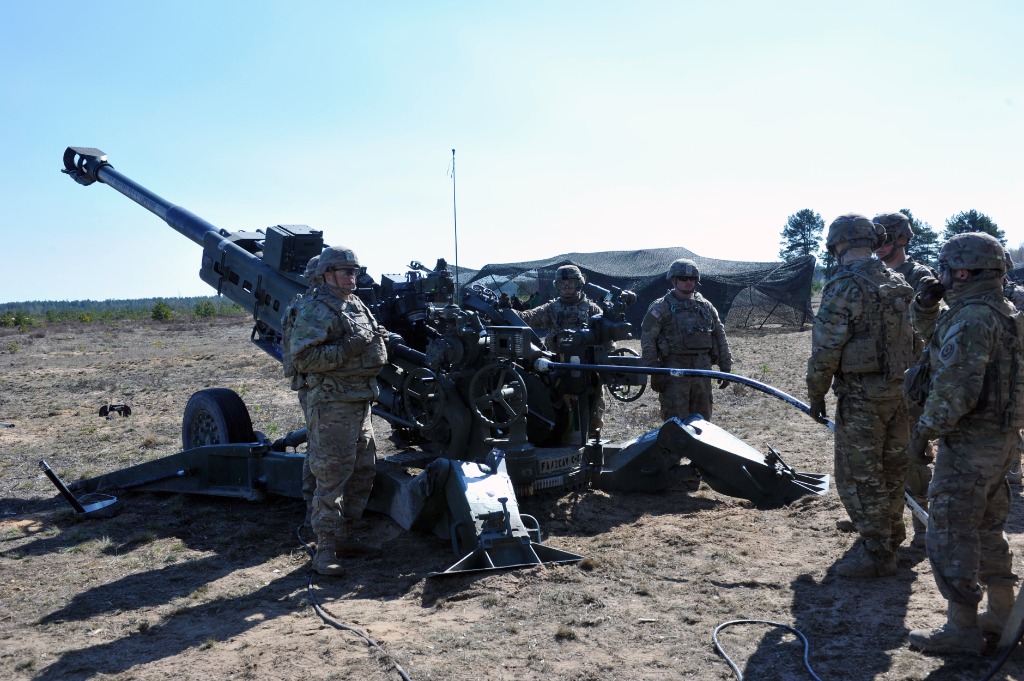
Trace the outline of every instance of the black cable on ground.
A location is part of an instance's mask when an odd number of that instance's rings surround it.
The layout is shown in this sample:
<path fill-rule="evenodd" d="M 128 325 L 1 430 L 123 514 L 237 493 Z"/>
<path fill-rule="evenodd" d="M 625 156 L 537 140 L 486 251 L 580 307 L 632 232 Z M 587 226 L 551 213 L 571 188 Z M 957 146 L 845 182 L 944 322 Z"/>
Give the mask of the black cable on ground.
<path fill-rule="evenodd" d="M 809 661 L 809 642 L 802 632 L 788 625 L 772 621 L 748 619 L 742 619 L 725 622 L 715 628 L 712 638 L 716 652 L 728 663 L 739 681 L 743 681 L 743 676 L 738 667 L 725 652 L 718 640 L 718 632 L 731 625 L 756 623 L 757 624 L 765 624 L 786 629 L 800 638 L 804 646 L 804 650 L 803 661 L 806 668 L 815 681 L 821 681 L 811 667 Z"/>
<path fill-rule="evenodd" d="M 314 610 L 324 622 L 340 630 L 351 632 L 364 640 L 367 645 L 391 661 L 396 671 L 404 681 L 411 681 L 411 678 L 398 662 L 396 658 L 363 632 L 349 625 L 343 623 L 328 613 L 317 600 L 313 591 L 314 580 L 316 573 L 311 566 L 307 586 L 307 593 Z M 296 532 L 299 542 L 304 546 L 312 561 L 315 556 L 315 548 L 301 537 L 302 527 L 300 526 Z"/>

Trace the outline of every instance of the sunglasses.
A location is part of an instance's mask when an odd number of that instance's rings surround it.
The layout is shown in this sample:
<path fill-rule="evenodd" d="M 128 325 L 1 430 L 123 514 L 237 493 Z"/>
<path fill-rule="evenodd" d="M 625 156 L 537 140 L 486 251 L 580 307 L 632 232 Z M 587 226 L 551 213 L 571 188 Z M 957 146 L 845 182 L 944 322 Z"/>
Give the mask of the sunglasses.
<path fill-rule="evenodd" d="M 328 271 L 346 276 L 355 276 L 359 270 L 358 268 L 346 267 L 336 267 Z"/>
<path fill-rule="evenodd" d="M 692 282 L 697 281 L 697 277 L 691 276 L 677 276 L 676 279 L 680 281 L 687 282 Z"/>

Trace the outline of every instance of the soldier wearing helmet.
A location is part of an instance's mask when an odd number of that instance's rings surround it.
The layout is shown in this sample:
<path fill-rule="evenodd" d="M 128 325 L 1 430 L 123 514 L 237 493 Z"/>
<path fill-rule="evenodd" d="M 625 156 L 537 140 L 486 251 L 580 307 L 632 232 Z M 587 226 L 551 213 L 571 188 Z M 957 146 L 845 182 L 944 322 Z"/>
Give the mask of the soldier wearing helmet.
<path fill-rule="evenodd" d="M 903 376 L 913 359 L 914 335 L 907 312 L 915 293 L 902 276 L 891 271 L 871 254 L 884 240 L 884 229 L 861 214 L 846 214 L 835 219 L 829 227 L 826 244 L 840 266 L 825 286 L 814 322 L 811 353 L 806 376 L 811 416 L 822 422 L 826 420 L 825 396 L 830 389 L 837 395 L 835 443 L 835 486 L 860 541 L 835 567 L 836 574 L 847 577 L 882 577 L 897 572 L 896 551 L 907 535 L 903 520 L 903 493 L 908 464 L 908 414 L 903 392 Z"/>
<path fill-rule="evenodd" d="M 912 434 L 910 456 L 925 457 L 927 441 L 938 439 L 934 476 L 928 491 L 931 510 L 927 532 L 927 552 L 939 590 L 948 603 L 946 624 L 936 629 L 911 631 L 910 644 L 930 653 L 982 652 L 986 644 L 983 632 L 1001 634 L 1015 600 L 1014 587 L 1018 579 L 1012 568 L 1012 556 L 1004 532 L 1011 501 L 1005 478 L 1016 452 L 1019 428 L 1024 425 L 1024 364 L 1022 318 L 1002 293 L 1002 283 L 1006 267 L 1001 243 L 989 234 L 976 232 L 954 235 L 940 249 L 938 272 L 948 308 L 940 311 L 938 302 L 926 306 L 918 295 L 911 310 L 917 324 L 929 333 L 928 360 L 930 379 L 921 417 Z M 987 589 L 987 610 L 979 616 L 977 609 Z"/>
<path fill-rule="evenodd" d="M 587 298 L 583 289 L 586 279 L 578 266 L 569 264 L 558 267 L 552 283 L 557 295 L 555 299 L 518 313 L 522 320 L 532 328 L 546 330 L 545 344 L 549 350 L 557 351 L 559 338 L 589 326 L 591 317 L 603 314 L 601 307 Z M 598 437 L 603 424 L 605 405 L 602 386 L 598 384 L 590 406 L 590 425 L 588 437 L 592 439 Z"/>
<path fill-rule="evenodd" d="M 642 356 L 647 366 L 686 369 L 712 369 L 715 364 L 724 372 L 731 372 L 732 360 L 723 325 L 716 307 L 695 290 L 700 280 L 700 272 L 695 262 L 688 259 L 676 259 L 669 267 L 665 278 L 671 286 L 667 294 L 650 305 L 641 325 L 641 342 Z M 711 421 L 713 401 L 711 379 L 703 377 L 677 377 L 651 376 L 652 389 L 658 392 L 662 418 L 684 417 L 699 413 L 706 420 Z M 728 383 L 722 380 L 719 385 L 724 388 Z"/>
<path fill-rule="evenodd" d="M 891 269 L 903 276 L 916 292 L 934 291 L 937 284 L 937 275 L 931 268 L 908 257 L 905 251 L 914 234 L 909 217 L 901 211 L 876 215 L 871 221 L 883 227 L 885 235 L 882 245 L 875 250 L 875 255 Z M 927 510 L 927 491 L 931 478 L 931 468 L 927 465 L 910 459 L 906 482 L 906 490 L 921 507 Z M 920 549 L 925 548 L 925 524 L 915 516 L 911 516 L 914 533 L 911 545 Z M 908 402 L 909 425 L 913 428 L 921 414 L 921 406 Z M 928 339 L 915 332 L 915 356 L 920 355 Z"/>
<path fill-rule="evenodd" d="M 338 556 L 366 550 L 348 535 L 352 521 L 361 517 L 369 498 L 375 473 L 376 451 L 369 407 L 377 395 L 376 377 L 387 360 L 385 345 L 386 332 L 363 302 L 355 295 L 357 278 L 361 270 L 356 254 L 348 248 L 330 247 L 321 252 L 313 276 L 323 280 L 296 311 L 289 338 L 288 348 L 295 371 L 306 377 L 309 437 L 307 459 L 316 484 L 312 500 L 311 524 L 318 541 L 312 569 L 322 575 L 338 575 L 343 572 Z"/>

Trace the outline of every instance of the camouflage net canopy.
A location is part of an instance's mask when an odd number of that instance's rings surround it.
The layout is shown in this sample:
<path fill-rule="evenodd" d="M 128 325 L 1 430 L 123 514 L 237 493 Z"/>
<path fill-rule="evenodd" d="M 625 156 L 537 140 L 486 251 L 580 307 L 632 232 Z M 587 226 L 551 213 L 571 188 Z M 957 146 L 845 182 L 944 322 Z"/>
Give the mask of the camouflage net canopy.
<path fill-rule="evenodd" d="M 811 285 L 815 267 L 815 257 L 809 255 L 787 262 L 745 262 L 704 258 L 680 247 L 655 249 L 590 253 L 571 253 L 537 261 L 486 265 L 462 285 L 480 285 L 497 292 L 504 292 L 525 299 L 539 290 L 541 302 L 555 297 L 552 281 L 559 265 L 574 264 L 581 269 L 588 282 L 606 289 L 613 287 L 632 290 L 638 295 L 638 301 L 627 310 L 627 320 L 638 328 L 650 304 L 670 289 L 665 276 L 671 261 L 681 258 L 693 260 L 699 268 L 701 282 L 697 290 L 715 305 L 723 319 L 733 326 L 758 327 L 768 324 L 799 325 L 812 320 Z"/>

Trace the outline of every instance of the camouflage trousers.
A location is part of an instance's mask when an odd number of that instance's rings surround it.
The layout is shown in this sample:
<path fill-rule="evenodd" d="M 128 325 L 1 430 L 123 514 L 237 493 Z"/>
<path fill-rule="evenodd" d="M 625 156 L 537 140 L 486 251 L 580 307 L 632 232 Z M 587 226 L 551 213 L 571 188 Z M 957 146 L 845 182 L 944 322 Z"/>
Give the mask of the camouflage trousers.
<path fill-rule="evenodd" d="M 668 377 L 665 390 L 659 393 L 659 401 L 661 409 L 661 417 L 664 421 L 675 416 L 682 419 L 692 414 L 700 413 L 706 421 L 711 421 L 713 400 L 712 379 L 702 377 Z M 711 369 L 710 357 L 706 355 L 696 355 L 692 356 L 671 356 L 665 366 L 672 368 L 697 369 Z"/>
<path fill-rule="evenodd" d="M 311 509 L 316 486 L 316 479 L 310 469 L 309 464 L 312 450 L 310 434 L 312 432 L 310 426 L 310 414 L 307 397 L 308 393 L 308 388 L 302 388 L 297 391 L 300 404 L 303 412 L 305 425 L 307 430 L 307 438 L 306 455 L 303 460 L 302 469 L 302 492 L 303 498 L 306 503 L 307 509 Z"/>
<path fill-rule="evenodd" d="M 1011 504 L 1010 490 L 1005 478 L 1017 449 L 1019 435 L 1016 430 L 1001 433 L 993 426 L 988 433 L 972 429 L 970 433 L 958 430 L 939 439 L 934 476 L 929 489 L 930 513 L 927 535 L 927 552 L 940 593 L 948 600 L 966 604 L 977 604 L 982 598 L 981 585 L 1016 584 L 1018 578 L 1012 568 L 1012 555 L 1004 531 Z"/>
<path fill-rule="evenodd" d="M 932 470 L 929 464 L 910 460 L 906 480 L 906 490 L 909 494 L 925 511 L 928 507 L 928 488 L 932 478 Z M 923 408 L 915 404 L 908 404 L 909 424 L 911 432 L 923 413 Z M 924 523 L 912 514 L 912 521 L 915 533 L 925 532 Z M 929 442 L 929 449 L 934 455 L 934 446 Z"/>
<path fill-rule="evenodd" d="M 904 505 L 903 496 L 908 465 L 907 448 L 909 442 L 908 415 L 905 401 L 901 398 L 868 398 L 860 395 L 848 394 L 839 397 L 835 422 L 835 488 L 869 554 L 880 563 L 893 555 L 906 536 L 903 514 Z"/>
<path fill-rule="evenodd" d="M 326 402 L 310 408 L 310 445 L 313 452 L 308 456 L 310 469 L 316 479 L 316 487 L 313 499 L 312 528 L 318 537 L 343 535 L 345 520 L 360 519 L 367 504 L 375 475 L 376 450 L 368 402 Z"/>

